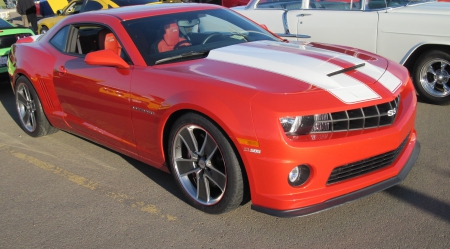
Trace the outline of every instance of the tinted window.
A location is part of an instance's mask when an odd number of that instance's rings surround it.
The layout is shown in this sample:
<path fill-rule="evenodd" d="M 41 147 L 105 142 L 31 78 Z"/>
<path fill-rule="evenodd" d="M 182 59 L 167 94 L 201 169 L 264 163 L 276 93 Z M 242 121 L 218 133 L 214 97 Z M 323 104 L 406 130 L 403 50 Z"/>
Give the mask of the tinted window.
<path fill-rule="evenodd" d="M 86 5 L 84 9 L 84 12 L 98 10 L 100 10 L 104 7 L 101 4 L 95 1 L 89 1 Z"/>
<path fill-rule="evenodd" d="M 50 41 L 50 42 L 54 47 L 62 52 L 65 52 L 65 49 L 67 40 L 67 36 L 69 28 L 69 26 L 66 26 L 57 33 Z"/>
<path fill-rule="evenodd" d="M 0 19 L 0 28 L 4 28 L 11 27 L 11 24 L 6 21 L 2 19 Z"/>

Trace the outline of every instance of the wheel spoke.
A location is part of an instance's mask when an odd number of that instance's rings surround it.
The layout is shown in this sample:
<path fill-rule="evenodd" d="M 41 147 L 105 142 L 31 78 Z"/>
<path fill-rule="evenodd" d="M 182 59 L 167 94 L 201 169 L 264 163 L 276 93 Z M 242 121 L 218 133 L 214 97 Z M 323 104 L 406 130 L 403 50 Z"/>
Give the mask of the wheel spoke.
<path fill-rule="evenodd" d="M 181 177 L 187 175 L 191 173 L 197 172 L 200 169 L 196 168 L 195 169 L 195 164 L 194 164 L 196 160 L 194 159 L 190 159 L 178 158 L 176 159 L 175 160 L 176 166 L 178 170 L 178 172 Z"/>
<path fill-rule="evenodd" d="M 443 84 L 444 91 L 446 92 L 450 92 L 450 88 L 447 84 Z"/>
<path fill-rule="evenodd" d="M 222 192 L 224 192 L 226 185 L 226 176 L 221 172 L 212 167 L 208 167 L 212 170 L 210 171 L 205 170 L 205 177 L 206 177 L 212 181 L 216 186 L 220 188 Z"/>
<path fill-rule="evenodd" d="M 183 142 L 185 144 L 192 156 L 195 156 L 197 151 L 198 151 L 198 144 L 194 135 L 191 129 L 187 128 L 186 128 L 182 130 L 179 135 Z"/>
<path fill-rule="evenodd" d="M 432 65 L 431 64 L 428 68 L 427 73 L 432 73 L 435 77 L 436 75 L 436 73 Z"/>
<path fill-rule="evenodd" d="M 25 111 L 23 116 L 22 118 L 23 124 L 25 124 L 27 126 L 31 125 L 31 113 L 29 111 Z"/>
<path fill-rule="evenodd" d="M 429 84 L 431 89 L 435 89 L 435 86 L 437 82 L 437 80 L 433 80 L 435 81 L 429 82 L 427 83 Z"/>
<path fill-rule="evenodd" d="M 20 92 L 18 92 L 17 99 L 19 102 L 20 103 L 23 105 L 26 105 L 28 101 L 27 100 L 25 96 L 24 97 L 24 92 L 22 91 Z"/>
<path fill-rule="evenodd" d="M 206 137 L 205 138 L 201 149 L 199 152 L 200 155 L 204 156 L 209 159 L 214 153 L 217 148 L 217 146 L 216 144 L 210 135 L 206 133 Z"/>
<path fill-rule="evenodd" d="M 441 61 L 441 70 L 444 71 L 446 66 L 448 66 L 446 65 L 448 64 L 443 61 Z"/>
<path fill-rule="evenodd" d="M 207 202 L 209 202 L 210 194 L 209 183 L 202 173 L 198 174 L 197 175 L 197 198 L 202 201 Z"/>

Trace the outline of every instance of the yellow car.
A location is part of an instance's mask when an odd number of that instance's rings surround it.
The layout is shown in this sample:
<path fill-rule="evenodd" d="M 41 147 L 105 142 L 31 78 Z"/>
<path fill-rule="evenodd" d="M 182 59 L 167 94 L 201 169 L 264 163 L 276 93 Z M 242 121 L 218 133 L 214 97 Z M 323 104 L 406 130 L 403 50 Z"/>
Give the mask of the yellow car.
<path fill-rule="evenodd" d="M 181 2 L 181 0 L 71 0 L 69 4 L 62 9 L 57 11 L 55 16 L 44 18 L 38 21 L 38 33 L 43 34 L 45 33 L 58 22 L 69 15 L 95 10 L 114 8 L 131 5 L 148 4 L 153 4 L 167 2 Z"/>

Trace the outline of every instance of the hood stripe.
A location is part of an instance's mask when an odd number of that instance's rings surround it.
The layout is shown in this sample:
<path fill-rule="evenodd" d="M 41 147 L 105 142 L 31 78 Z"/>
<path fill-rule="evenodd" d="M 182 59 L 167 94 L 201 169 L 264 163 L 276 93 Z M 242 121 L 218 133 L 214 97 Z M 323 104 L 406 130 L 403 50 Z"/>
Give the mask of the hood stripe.
<path fill-rule="evenodd" d="M 335 52 L 318 48 L 308 46 L 306 50 L 314 51 L 319 53 L 337 57 L 342 60 L 352 63 L 356 64 L 363 63 L 367 64 L 363 67 L 356 69 L 358 71 L 362 73 L 367 75 L 373 79 L 377 81 L 386 88 L 393 93 L 402 85 L 402 81 L 390 72 L 382 68 L 376 66 L 368 62 L 355 57 Z"/>
<path fill-rule="evenodd" d="M 209 54 L 207 59 L 215 60 L 244 66 L 263 70 L 293 78 L 321 88 L 329 92 L 346 104 L 351 104 L 373 100 L 382 98 L 378 94 L 365 84 L 354 78 L 346 74 L 342 74 L 329 77 L 325 74 L 342 69 L 341 67 L 321 59 L 314 58 L 300 54 L 292 53 L 276 50 L 240 45 L 234 45 L 212 50 Z M 265 43 L 264 41 L 254 43 Z"/>
<path fill-rule="evenodd" d="M 268 41 L 262 41 L 261 43 L 265 45 L 264 48 L 286 48 L 290 50 L 294 48 L 299 52 L 308 56 L 320 59 L 326 60 L 331 63 L 335 64 L 344 68 L 347 67 L 365 63 L 365 66 L 357 69 L 356 70 L 370 77 L 375 81 L 377 81 L 386 88 L 393 93 L 402 85 L 402 81 L 390 72 L 385 69 L 372 64 L 368 61 L 362 60 L 354 56 L 349 55 L 342 53 L 312 46 L 302 44 L 288 43 L 276 43 Z M 356 51 L 355 54 L 359 54 Z"/>

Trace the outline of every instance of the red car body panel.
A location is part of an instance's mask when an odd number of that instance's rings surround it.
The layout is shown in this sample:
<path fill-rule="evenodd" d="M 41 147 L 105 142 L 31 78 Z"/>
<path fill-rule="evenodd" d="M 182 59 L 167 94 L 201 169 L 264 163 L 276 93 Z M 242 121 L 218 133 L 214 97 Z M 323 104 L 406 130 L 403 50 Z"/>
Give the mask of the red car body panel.
<path fill-rule="evenodd" d="M 175 4 L 170 7 L 134 8 L 132 12 L 125 8 L 116 9 L 110 12 L 86 13 L 73 16 L 60 22 L 37 42 L 19 45 L 13 49 L 13 57 L 26 57 L 32 59 L 16 61 L 16 70 L 11 76 L 13 89 L 17 76 L 24 75 L 32 82 L 41 100 L 46 116 L 53 126 L 82 136 L 168 172 L 164 149 L 168 125 L 180 112 L 195 111 L 208 117 L 224 130 L 234 145 L 245 167 L 254 206 L 274 210 L 289 210 L 307 207 L 366 188 L 397 176 L 411 156 L 416 143 L 414 125 L 416 110 L 416 96 L 407 70 L 398 64 L 367 52 L 346 47 L 321 44 L 306 44 L 312 47 L 347 54 L 387 70 L 398 77 L 402 82 L 401 86 L 392 93 L 377 81 L 369 80 L 356 72 L 347 73 L 370 86 L 382 98 L 369 102 L 372 106 L 393 100 L 399 94 L 401 100 L 396 121 L 391 126 L 359 131 L 341 132 L 287 137 L 278 121 L 280 117 L 334 112 L 368 106 L 367 101 L 349 106 L 317 86 L 288 77 L 262 70 L 206 59 L 192 60 L 152 66 L 147 65 L 120 21 L 147 16 L 194 10 L 220 8 L 212 5 L 194 5 L 182 8 Z M 49 44 L 49 39 L 62 27 L 72 22 L 96 22 L 100 14 L 103 22 L 113 30 L 134 63 L 129 70 L 100 66 L 87 66 L 83 59 L 61 53 Z M 395 150 L 406 139 L 406 146 L 395 161 L 386 168 L 334 184 L 326 184 L 331 171 L 336 167 Z M 311 168 L 311 180 L 299 187 L 293 187 L 288 184 L 287 177 L 291 169 L 299 164 L 308 164 Z M 240 143 L 239 139 L 258 141 L 259 147 Z M 248 152 L 250 147 L 260 150 L 260 154 Z M 338 65 L 346 62 L 328 58 Z"/>

